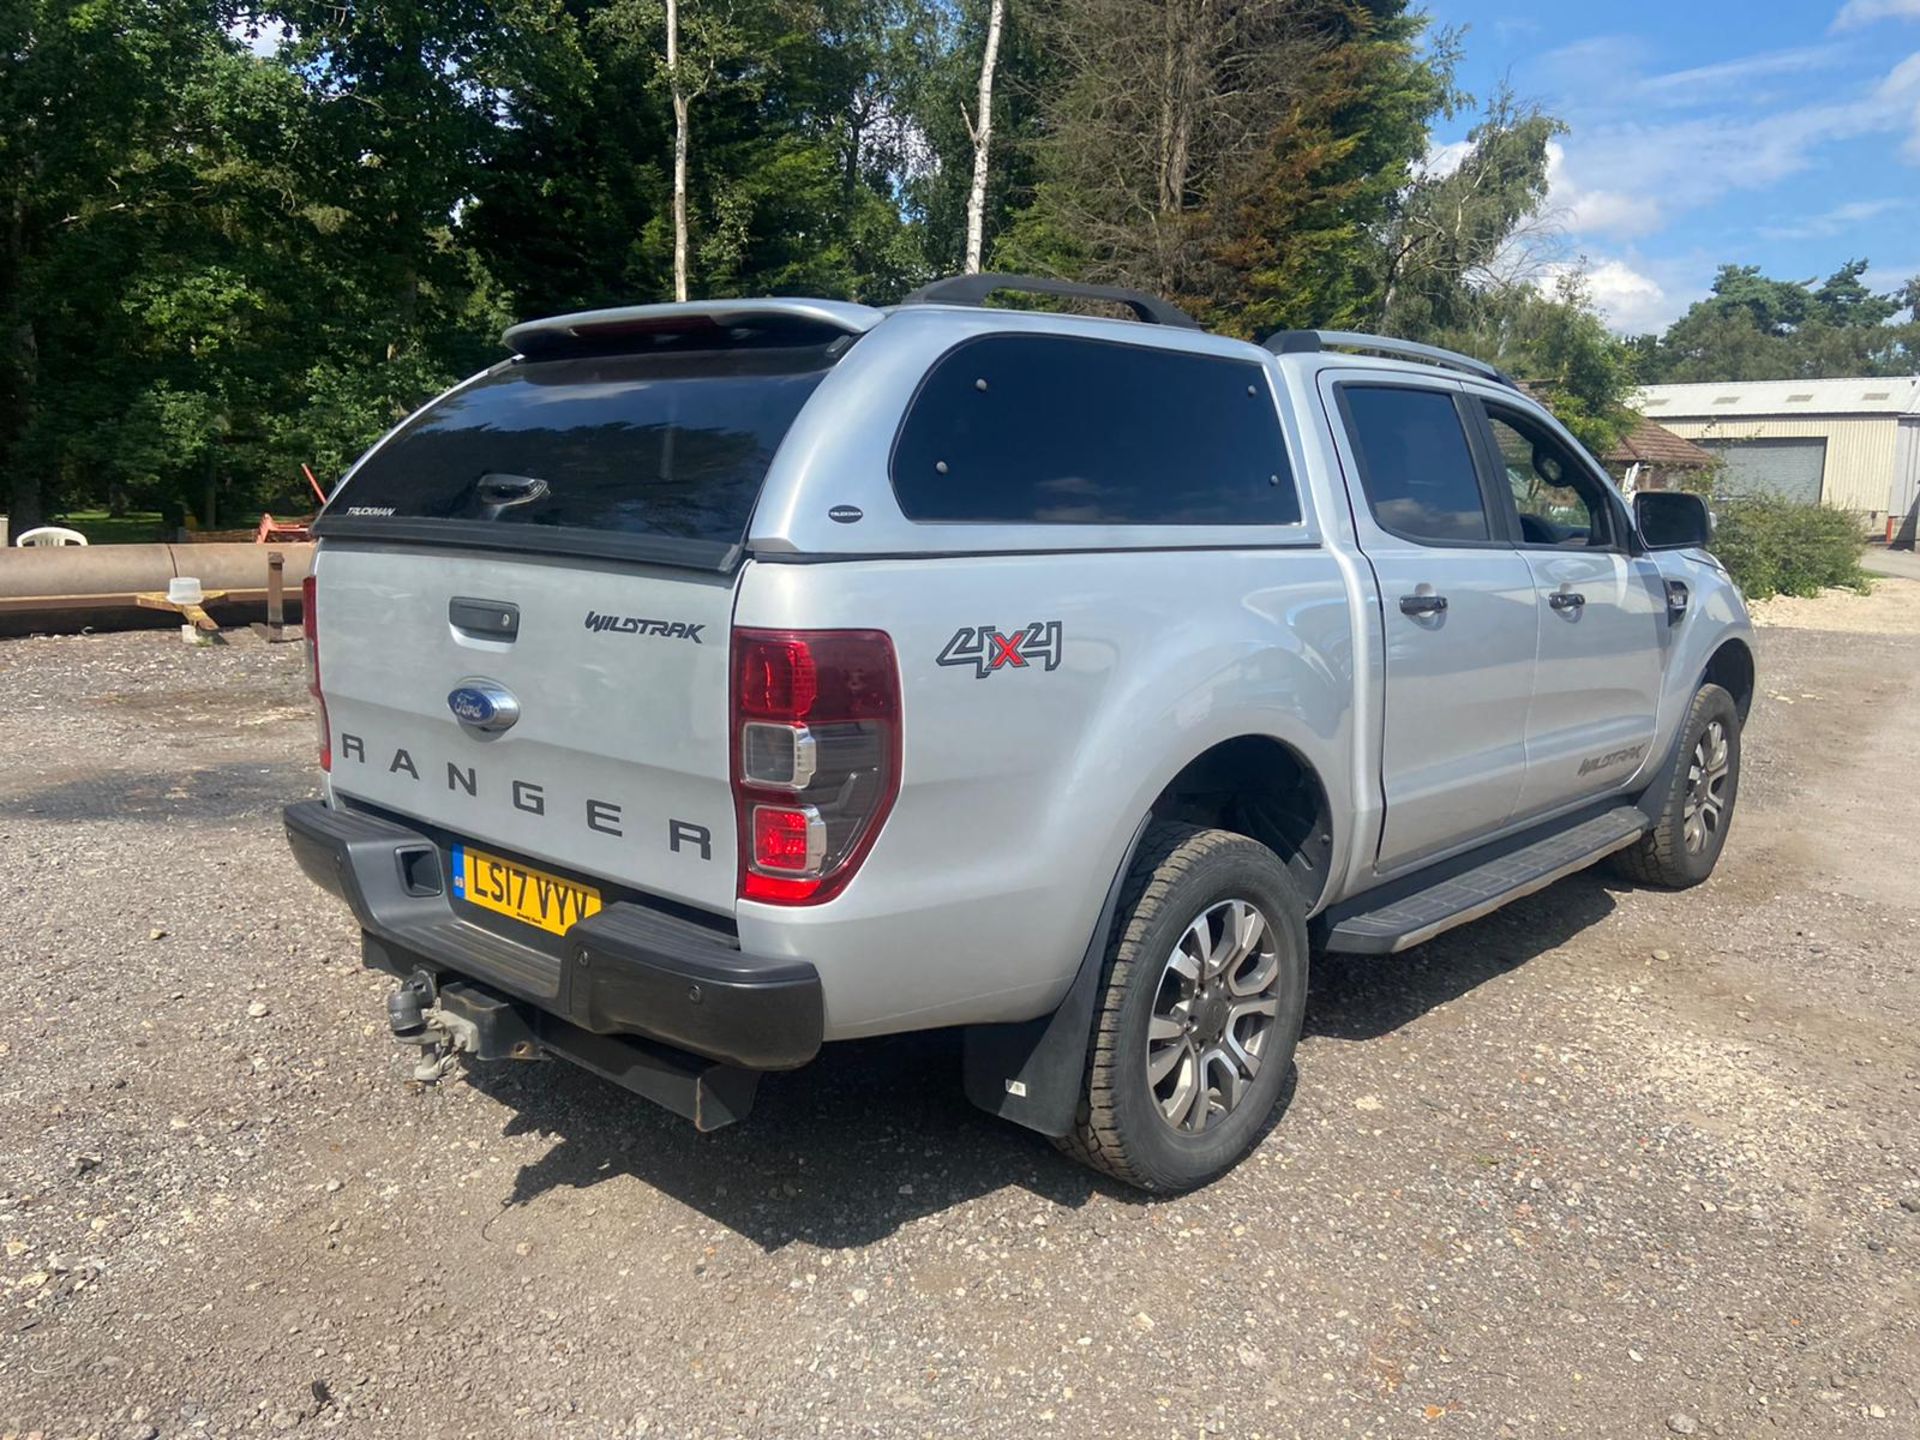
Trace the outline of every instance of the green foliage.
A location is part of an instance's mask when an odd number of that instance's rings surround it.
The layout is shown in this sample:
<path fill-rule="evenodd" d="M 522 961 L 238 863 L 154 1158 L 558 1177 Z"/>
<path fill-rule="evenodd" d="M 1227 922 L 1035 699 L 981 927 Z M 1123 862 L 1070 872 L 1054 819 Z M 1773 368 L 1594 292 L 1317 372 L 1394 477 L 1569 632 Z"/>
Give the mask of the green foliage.
<path fill-rule="evenodd" d="M 1548 144 L 1566 128 L 1536 107 L 1522 105 L 1503 89 L 1485 106 L 1454 169 L 1423 173 L 1401 196 L 1383 239 L 1378 328 L 1387 333 L 1440 345 L 1488 360 L 1523 381 L 1593 453 L 1605 456 L 1636 422 L 1626 403 L 1636 384 L 1632 354 L 1595 312 L 1579 269 L 1564 271 L 1545 291 L 1526 265 L 1526 231 L 1537 223 L 1548 193 Z"/>
<path fill-rule="evenodd" d="M 1750 601 L 1778 595 L 1812 596 L 1829 587 L 1845 587 L 1865 592 L 1871 585 L 1860 563 L 1864 540 L 1857 519 L 1849 513 L 1824 506 L 1762 496 L 1723 497 L 1714 502 L 1717 524 L 1712 548 Z"/>
<path fill-rule="evenodd" d="M 517 316 L 662 298 L 669 290 L 672 85 L 692 95 L 690 217 L 695 293 L 802 293 L 887 301 L 959 262 L 985 4 L 972 0 L 682 0 L 679 73 L 665 71 L 663 0 L 252 0 L 5 0 L 0 27 L 12 64 L 0 97 L 0 182 L 15 216 L 0 269 L 0 448 L 15 525 L 102 500 L 225 524 L 265 506 L 306 509 L 302 462 L 330 477 L 421 400 L 498 356 L 498 331 Z M 1229 14 L 1146 0 L 1040 0 L 1012 6 L 998 79 L 987 236 L 1002 260 L 1157 287 L 1239 334 L 1288 323 L 1358 323 L 1378 301 L 1385 272 L 1380 247 L 1435 114 L 1451 106 L 1452 37 L 1421 49 L 1422 19 L 1401 0 L 1258 0 Z M 1114 160 L 1153 126 L 1161 98 L 1179 114 L 1180 148 L 1110 188 Z M 1164 215 L 1081 224 L 1136 180 L 1161 198 Z M 1191 74 L 1167 90 L 1168 26 Z M 271 55 L 254 54 L 236 35 L 277 38 Z"/>
<path fill-rule="evenodd" d="M 1642 383 L 1793 379 L 1909 374 L 1920 367 L 1920 276 L 1895 294 L 1873 294 L 1862 281 L 1869 262 L 1852 259 L 1823 281 L 1788 282 L 1767 277 L 1755 266 L 1722 265 L 1709 298 L 1696 303 L 1660 337 L 1642 336 L 1632 343 L 1636 372 Z"/>
<path fill-rule="evenodd" d="M 1518 233 L 1537 218 L 1548 196 L 1548 145 L 1567 128 L 1535 107 L 1522 105 L 1503 89 L 1490 101 L 1467 138 L 1468 148 L 1453 170 L 1422 173 L 1400 198 L 1385 237 L 1378 321 L 1386 333 L 1411 336 L 1484 324 L 1490 298 L 1497 309 L 1512 283 L 1498 272 L 1504 258 L 1513 252 Z"/>
<path fill-rule="evenodd" d="M 1592 453 L 1603 457 L 1629 432 L 1637 418 L 1626 404 L 1636 386 L 1631 353 L 1594 311 L 1579 272 L 1570 270 L 1558 278 L 1550 294 L 1526 282 L 1487 285 L 1450 300 L 1447 311 L 1457 319 L 1456 327 L 1427 330 L 1411 336 L 1485 359 L 1522 381 Z"/>
<path fill-rule="evenodd" d="M 0 177 L 19 216 L 0 284 L 11 347 L 0 361 L 0 459 L 9 475 L 13 524 L 105 495 L 215 522 L 268 504 L 306 506 L 301 459 L 332 469 L 422 398 L 491 353 L 501 313 L 486 304 L 489 282 L 451 231 L 466 169 L 455 161 L 481 132 L 475 99 L 444 67 L 465 46 L 424 40 L 426 7 L 286 6 L 274 15 L 307 27 L 279 61 L 254 58 L 228 35 L 232 6 L 188 0 L 20 0 L 28 12 L 11 84 L 0 92 Z"/>
<path fill-rule="evenodd" d="M 1450 38 L 1422 51 L 1423 18 L 1402 0 L 1259 0 L 1237 7 L 1194 7 L 1167 0 L 1050 0 L 1032 11 L 1053 76 L 1041 100 L 1032 147 L 1036 174 L 1031 200 L 994 256 L 996 268 L 1027 269 L 1143 288 L 1174 298 L 1212 328 L 1247 336 L 1288 325 L 1356 323 L 1374 307 L 1381 279 L 1377 240 L 1426 145 L 1427 122 L 1452 103 Z"/>
<path fill-rule="evenodd" d="M 809 293 L 885 303 L 960 263 L 986 0 L 680 0 L 680 66 L 667 74 L 661 0 L 0 0 L 0 190 L 13 222 L 0 230 L 0 459 L 15 527 L 87 505 L 243 524 L 260 508 L 308 509 L 302 462 L 331 478 L 413 406 L 499 356 L 499 331 L 517 317 L 663 299 L 671 289 L 672 88 L 691 96 L 689 206 L 694 294 Z M 997 78 L 986 234 L 994 265 L 1138 285 L 1174 297 L 1215 328 L 1249 337 L 1286 326 L 1380 327 L 1482 353 L 1530 381 L 1587 444 L 1604 451 L 1628 421 L 1621 402 L 1632 374 L 1855 372 L 1912 365 L 1916 324 L 1892 323 L 1920 294 L 1874 295 L 1857 260 L 1818 285 L 1785 283 L 1737 266 L 1668 337 L 1621 349 L 1572 280 L 1550 295 L 1502 270 L 1539 217 L 1555 120 L 1500 93 L 1484 108 L 1457 169 L 1425 170 L 1429 124 L 1466 102 L 1453 86 L 1458 35 L 1429 32 L 1409 0 L 1252 0 L 1222 9 L 1161 0 L 1012 0 Z"/>
<path fill-rule="evenodd" d="M 1774 495 L 1729 491 L 1723 467 L 1718 465 L 1685 477 L 1685 488 L 1706 498 L 1717 519 L 1712 549 L 1750 601 L 1779 595 L 1812 596 L 1832 586 L 1867 591 L 1871 583 L 1860 562 L 1866 541 L 1857 516 L 1822 504 L 1792 501 Z"/>

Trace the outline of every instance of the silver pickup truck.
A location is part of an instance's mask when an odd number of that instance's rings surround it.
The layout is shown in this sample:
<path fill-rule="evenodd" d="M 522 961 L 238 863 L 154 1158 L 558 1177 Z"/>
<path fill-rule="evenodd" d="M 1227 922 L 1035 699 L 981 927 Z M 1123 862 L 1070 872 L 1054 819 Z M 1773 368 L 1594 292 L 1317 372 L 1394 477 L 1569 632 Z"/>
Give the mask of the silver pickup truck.
<path fill-rule="evenodd" d="M 1190 1188 L 1238 1161 L 1272 1117 L 1301 1027 L 1310 952 L 1393 955 L 1607 856 L 1633 881 L 1686 887 L 1710 874 L 1728 833 L 1756 670 L 1740 592 L 1708 551 L 1710 516 L 1697 497 L 1647 491 L 1631 505 L 1552 416 L 1486 364 L 1382 337 L 1288 331 L 1259 346 L 1210 334 L 1153 296 L 1016 276 L 938 281 L 892 309 L 793 298 L 662 305 L 567 315 L 510 329 L 510 358 L 437 398 L 374 446 L 333 493 L 305 602 L 326 795 L 285 812 L 302 868 L 353 908 L 368 964 L 400 976 L 389 1019 L 432 1077 L 452 1059 L 569 1058 L 712 1129 L 746 1114 L 762 1072 L 800 1067 L 833 1040 L 961 1026 L 968 1096 L 1132 1185 Z M 999 289 L 1107 301 L 1136 319 L 987 307 Z"/>

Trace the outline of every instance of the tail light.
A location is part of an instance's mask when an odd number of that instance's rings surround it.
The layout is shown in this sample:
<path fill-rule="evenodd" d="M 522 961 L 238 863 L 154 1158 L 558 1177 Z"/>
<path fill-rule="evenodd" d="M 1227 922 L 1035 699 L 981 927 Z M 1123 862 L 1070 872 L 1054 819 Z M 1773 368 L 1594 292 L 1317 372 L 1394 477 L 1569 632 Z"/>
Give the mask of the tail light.
<path fill-rule="evenodd" d="M 740 897 L 780 905 L 821 903 L 843 889 L 869 851 L 898 792 L 900 760 L 900 688 L 897 661 L 888 635 L 875 631 L 776 631 L 739 629 L 732 638 L 732 753 L 740 851 Z"/>
<path fill-rule="evenodd" d="M 309 664 L 309 691 L 315 703 L 317 717 L 319 762 L 323 771 L 331 771 L 330 725 L 321 685 L 320 662 L 317 629 L 316 584 L 314 576 L 310 573 L 302 581 L 302 624 Z"/>

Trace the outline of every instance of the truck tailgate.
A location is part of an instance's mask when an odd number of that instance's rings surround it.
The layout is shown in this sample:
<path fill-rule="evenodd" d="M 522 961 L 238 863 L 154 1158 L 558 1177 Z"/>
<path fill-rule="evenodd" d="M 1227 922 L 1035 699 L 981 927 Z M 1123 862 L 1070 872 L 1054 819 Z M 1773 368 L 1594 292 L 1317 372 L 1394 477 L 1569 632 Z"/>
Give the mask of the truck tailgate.
<path fill-rule="evenodd" d="M 736 857 L 728 735 L 728 644 L 735 576 L 622 563 L 333 541 L 315 563 L 321 683 L 332 733 L 331 791 L 439 826 L 475 844 L 727 914 L 734 908 Z M 486 681 L 518 702 L 518 720 L 493 733 L 455 717 L 451 695 Z M 511 639 L 488 633 L 483 617 L 494 612 L 518 621 Z"/>

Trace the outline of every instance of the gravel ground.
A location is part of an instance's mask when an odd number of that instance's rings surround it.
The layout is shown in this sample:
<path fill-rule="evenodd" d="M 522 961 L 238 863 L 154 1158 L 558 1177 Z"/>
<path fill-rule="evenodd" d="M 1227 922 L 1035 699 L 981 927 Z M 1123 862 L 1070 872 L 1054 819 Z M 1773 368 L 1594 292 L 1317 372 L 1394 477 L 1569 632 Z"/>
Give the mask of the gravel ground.
<path fill-rule="evenodd" d="M 1920 1436 L 1920 912 L 1914 903 L 1920 812 L 1901 792 L 1920 719 L 1920 634 L 1771 630 L 1737 825 L 1717 879 L 1681 896 L 1580 876 L 1395 961 L 1318 961 L 1291 1109 L 1246 1165 L 1198 1195 L 1149 1203 L 1070 1166 L 1041 1141 L 966 1107 L 949 1038 L 836 1047 L 812 1069 L 769 1081 L 749 1123 L 709 1137 L 561 1064 L 492 1070 L 424 1092 L 410 1085 L 345 914 L 289 864 L 277 808 L 312 791 L 301 651 L 252 640 L 197 652 L 157 633 L 0 641 L 0 1242 L 0 1434 L 163 1436 L 321 1430 L 368 1436 L 1403 1436 Z"/>
<path fill-rule="evenodd" d="M 1852 634 L 1920 634 L 1920 573 L 1911 578 L 1875 576 L 1867 593 L 1832 587 L 1813 598 L 1781 596 L 1754 603 L 1751 608 L 1756 624 L 1769 628 L 1809 629 Z"/>

